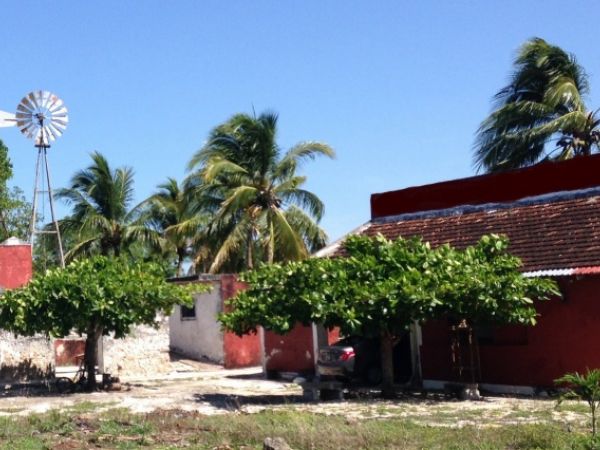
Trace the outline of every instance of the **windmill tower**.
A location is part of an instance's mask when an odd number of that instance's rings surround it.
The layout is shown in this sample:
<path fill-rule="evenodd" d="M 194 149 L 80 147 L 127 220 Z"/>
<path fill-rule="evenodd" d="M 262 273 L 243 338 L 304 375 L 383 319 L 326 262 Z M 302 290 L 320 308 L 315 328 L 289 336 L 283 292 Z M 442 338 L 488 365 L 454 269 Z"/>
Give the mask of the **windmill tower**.
<path fill-rule="evenodd" d="M 38 151 L 35 172 L 35 178 L 32 215 L 30 225 L 29 242 L 33 244 L 34 240 L 41 234 L 55 235 L 57 243 L 59 260 L 62 267 L 65 266 L 63 249 L 59 226 L 56 218 L 54 206 L 54 199 L 47 156 L 47 151 L 51 147 L 50 143 L 62 135 L 68 123 L 68 112 L 62 100 L 50 92 L 38 90 L 29 93 L 18 103 L 16 115 L 0 111 L 0 126 L 17 126 L 27 138 L 33 139 L 35 147 Z M 48 229 L 44 228 L 45 218 L 44 196 L 47 195 L 50 209 L 52 228 Z M 42 229 L 37 225 L 41 221 Z M 40 200 L 42 201 L 40 209 Z"/>

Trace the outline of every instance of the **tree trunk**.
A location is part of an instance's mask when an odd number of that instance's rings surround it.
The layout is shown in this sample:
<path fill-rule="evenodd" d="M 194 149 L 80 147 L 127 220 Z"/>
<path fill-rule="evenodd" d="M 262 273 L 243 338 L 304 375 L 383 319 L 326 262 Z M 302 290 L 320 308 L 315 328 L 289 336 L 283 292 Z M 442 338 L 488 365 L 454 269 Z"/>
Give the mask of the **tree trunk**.
<path fill-rule="evenodd" d="M 393 336 L 388 332 L 384 331 L 381 334 L 380 343 L 382 378 L 382 396 L 385 398 L 395 398 L 394 379 L 393 354 L 394 340 Z"/>
<path fill-rule="evenodd" d="M 251 270 L 252 268 L 253 270 L 253 254 L 252 250 L 253 240 L 253 232 L 252 228 L 248 231 L 247 244 L 247 268 Z"/>
<path fill-rule="evenodd" d="M 269 237 L 267 251 L 267 260 L 268 264 L 273 264 L 274 258 L 275 243 L 274 241 L 275 239 L 273 223 L 272 220 L 269 225 Z"/>
<path fill-rule="evenodd" d="M 84 362 L 86 377 L 86 390 L 90 392 L 95 391 L 97 387 L 96 378 L 96 366 L 98 358 L 98 340 L 102 335 L 102 327 L 96 324 L 92 324 L 88 327 L 85 345 Z"/>
<path fill-rule="evenodd" d="M 179 248 L 177 250 L 178 261 L 177 262 L 177 269 L 176 276 L 181 277 L 182 275 L 183 264 L 185 257 L 185 249 Z"/>

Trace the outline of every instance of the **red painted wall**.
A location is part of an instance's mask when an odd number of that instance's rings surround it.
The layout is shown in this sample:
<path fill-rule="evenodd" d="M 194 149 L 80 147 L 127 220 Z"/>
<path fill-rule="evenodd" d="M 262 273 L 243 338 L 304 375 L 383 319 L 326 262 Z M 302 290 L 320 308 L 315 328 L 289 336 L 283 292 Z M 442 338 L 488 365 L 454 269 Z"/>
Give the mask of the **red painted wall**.
<path fill-rule="evenodd" d="M 600 276 L 587 276 L 579 278 L 573 277 L 559 280 L 564 297 L 544 302 L 536 302 L 536 308 L 541 316 L 536 326 L 523 329 L 519 327 L 504 327 L 497 330 L 494 336 L 496 343 L 480 344 L 481 372 L 481 382 L 486 383 L 548 387 L 553 386 L 553 380 L 567 372 L 576 371 L 584 371 L 588 368 L 600 368 Z M 449 327 L 445 321 L 427 323 L 423 328 L 423 339 L 421 351 L 423 378 L 437 380 L 452 380 Z"/>
<path fill-rule="evenodd" d="M 600 186 L 600 154 L 581 158 L 575 158 L 567 161 L 542 163 L 526 168 L 494 174 L 489 174 L 382 193 L 371 194 L 371 218 L 415 212 L 448 208 L 461 205 L 474 205 L 498 202 L 508 202 L 523 198 L 547 193 L 574 190 Z"/>
<path fill-rule="evenodd" d="M 236 368 L 254 366 L 261 364 L 261 344 L 259 334 L 249 334 L 241 337 L 229 332 L 225 332 L 223 337 L 224 355 L 224 368 Z M 228 309 L 224 302 L 235 295 L 238 291 L 246 289 L 247 285 L 238 281 L 235 275 L 222 275 L 220 279 L 221 285 L 221 298 L 223 302 L 223 310 Z"/>
<path fill-rule="evenodd" d="M 56 366 L 79 366 L 83 355 L 85 351 L 85 340 L 81 339 L 57 339 L 54 341 L 55 361 Z"/>
<path fill-rule="evenodd" d="M 31 245 L 10 245 L 0 246 L 0 287 L 7 288 L 17 288 L 27 283 L 32 278 L 32 260 Z"/>
<path fill-rule="evenodd" d="M 265 346 L 266 370 L 280 372 L 298 372 L 303 373 L 314 372 L 313 336 L 312 327 L 299 324 L 293 328 L 290 332 L 284 335 L 279 335 L 269 331 L 265 331 Z"/>

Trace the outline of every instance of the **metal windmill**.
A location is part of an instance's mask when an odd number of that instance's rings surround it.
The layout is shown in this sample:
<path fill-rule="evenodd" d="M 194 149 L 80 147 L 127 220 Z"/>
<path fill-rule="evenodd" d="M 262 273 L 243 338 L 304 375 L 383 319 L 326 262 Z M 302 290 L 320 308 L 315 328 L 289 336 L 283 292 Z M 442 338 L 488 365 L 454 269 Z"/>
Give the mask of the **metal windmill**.
<path fill-rule="evenodd" d="M 55 95 L 47 91 L 38 90 L 29 93 L 20 101 L 15 114 L 8 113 L 0 111 L 0 126 L 17 126 L 26 137 L 34 140 L 34 146 L 38 149 L 38 153 L 35 172 L 35 181 L 33 199 L 33 206 L 29 239 L 32 244 L 37 234 L 56 234 L 60 264 L 64 267 L 64 256 L 59 226 L 54 212 L 54 198 L 51 184 L 49 167 L 47 157 L 47 150 L 51 147 L 50 143 L 62 135 L 68 123 L 67 109 L 62 100 Z M 38 204 L 40 194 L 47 194 L 49 202 L 53 229 L 38 228 L 38 217 L 40 213 Z M 44 223 L 43 210 L 42 211 L 42 224 Z"/>

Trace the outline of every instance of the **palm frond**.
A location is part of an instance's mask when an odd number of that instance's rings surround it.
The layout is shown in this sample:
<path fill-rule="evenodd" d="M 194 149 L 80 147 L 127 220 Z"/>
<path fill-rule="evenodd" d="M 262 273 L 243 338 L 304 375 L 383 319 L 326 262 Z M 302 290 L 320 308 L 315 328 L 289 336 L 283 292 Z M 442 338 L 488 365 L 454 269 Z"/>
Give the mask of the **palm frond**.
<path fill-rule="evenodd" d="M 268 212 L 269 218 L 269 225 L 272 226 L 274 233 L 274 240 L 279 253 L 285 255 L 286 260 L 299 260 L 307 258 L 309 253 L 302 238 L 293 228 L 288 221 L 284 213 L 278 209 L 272 209 Z"/>
<path fill-rule="evenodd" d="M 292 206 L 284 212 L 287 221 L 297 234 L 301 236 L 304 241 L 309 253 L 313 253 L 322 248 L 327 244 L 328 240 L 327 234 L 315 221 L 299 208 Z"/>
<path fill-rule="evenodd" d="M 311 216 L 315 218 L 318 222 L 322 219 L 325 207 L 323 203 L 317 195 L 309 191 L 301 189 L 287 189 L 279 194 L 286 203 L 297 206 L 309 212 Z"/>
<path fill-rule="evenodd" d="M 329 145 L 322 143 L 309 141 L 297 144 L 288 151 L 274 169 L 274 176 L 277 178 L 285 178 L 296 171 L 304 160 L 308 159 L 313 160 L 318 156 L 325 156 L 332 159 L 336 157 L 335 152 Z"/>
<path fill-rule="evenodd" d="M 246 245 L 252 245 L 252 243 L 247 241 L 248 233 L 252 225 L 248 219 L 244 219 L 238 223 L 228 235 L 219 248 L 209 269 L 209 273 L 216 273 L 223 266 L 233 253 L 238 252 Z"/>

